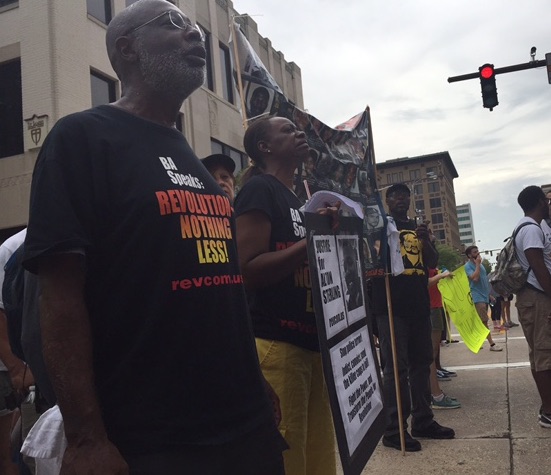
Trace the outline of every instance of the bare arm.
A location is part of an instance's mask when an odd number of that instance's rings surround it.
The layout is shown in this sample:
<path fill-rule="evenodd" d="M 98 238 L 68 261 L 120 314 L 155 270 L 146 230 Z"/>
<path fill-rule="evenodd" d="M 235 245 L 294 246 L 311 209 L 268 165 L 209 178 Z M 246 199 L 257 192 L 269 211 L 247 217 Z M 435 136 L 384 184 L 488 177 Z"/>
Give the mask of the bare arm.
<path fill-rule="evenodd" d="M 251 211 L 237 217 L 237 244 L 240 264 L 246 288 L 262 288 L 279 282 L 294 271 L 307 258 L 306 243 L 304 239 L 285 249 L 274 251 L 269 251 L 269 246 L 271 230 L 271 223 L 266 215 L 259 211 Z"/>
<path fill-rule="evenodd" d="M 429 277 L 428 282 L 428 287 L 431 287 L 437 284 L 438 282 L 444 278 L 449 277 L 454 277 L 452 276 L 454 275 L 447 271 L 434 275 L 433 277 Z"/>
<path fill-rule="evenodd" d="M 531 248 L 524 251 L 530 267 L 534 273 L 539 283 L 547 295 L 551 297 L 551 275 L 545 264 L 543 254 L 543 250 L 540 248 Z"/>
<path fill-rule="evenodd" d="M 480 280 L 480 270 L 482 259 L 480 253 L 473 262 L 475 265 L 475 271 L 469 276 L 468 276 L 472 281 L 477 282 Z"/>
<path fill-rule="evenodd" d="M 60 254 L 43 258 L 39 263 L 39 278 L 41 287 L 40 308 L 44 358 L 63 418 L 68 445 L 64 458 L 61 475 L 70 475 L 83 473 L 96 474 L 122 475 L 128 473 L 127 465 L 114 445 L 108 440 L 95 390 L 92 360 L 92 338 L 88 312 L 84 302 L 84 292 L 85 274 L 83 256 L 76 254 Z"/>
<path fill-rule="evenodd" d="M 426 224 L 421 224 L 415 229 L 417 237 L 422 243 L 422 249 L 423 261 L 426 266 L 430 268 L 436 268 L 438 261 L 438 253 L 435 248 L 431 241 L 429 232 L 428 228 Z"/>

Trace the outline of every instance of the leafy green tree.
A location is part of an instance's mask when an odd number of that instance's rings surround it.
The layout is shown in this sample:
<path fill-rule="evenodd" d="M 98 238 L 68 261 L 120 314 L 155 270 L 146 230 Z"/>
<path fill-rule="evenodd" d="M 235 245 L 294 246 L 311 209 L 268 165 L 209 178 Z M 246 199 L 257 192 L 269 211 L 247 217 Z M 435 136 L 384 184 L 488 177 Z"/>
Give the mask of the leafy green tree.
<path fill-rule="evenodd" d="M 483 265 L 485 269 L 487 274 L 489 274 L 492 270 L 492 266 L 488 259 L 484 258 L 482 261 L 482 265 Z"/>
<path fill-rule="evenodd" d="M 439 254 L 438 267 L 444 267 L 451 271 L 455 270 L 463 264 L 463 260 L 462 256 L 460 252 L 447 245 L 443 244 L 437 244 L 436 247 Z"/>

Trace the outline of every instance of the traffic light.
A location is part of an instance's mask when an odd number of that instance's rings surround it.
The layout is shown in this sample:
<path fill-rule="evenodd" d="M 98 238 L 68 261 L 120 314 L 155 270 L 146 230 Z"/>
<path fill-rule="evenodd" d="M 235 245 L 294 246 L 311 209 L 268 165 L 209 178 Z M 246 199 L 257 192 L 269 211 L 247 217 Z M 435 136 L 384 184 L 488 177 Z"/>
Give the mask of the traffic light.
<path fill-rule="evenodd" d="M 499 104 L 497 96 L 497 91 L 495 77 L 495 72 L 494 65 L 490 64 L 485 64 L 479 68 L 479 75 L 480 79 L 483 103 L 483 108 L 489 108 L 491 112 L 495 106 L 496 107 Z"/>

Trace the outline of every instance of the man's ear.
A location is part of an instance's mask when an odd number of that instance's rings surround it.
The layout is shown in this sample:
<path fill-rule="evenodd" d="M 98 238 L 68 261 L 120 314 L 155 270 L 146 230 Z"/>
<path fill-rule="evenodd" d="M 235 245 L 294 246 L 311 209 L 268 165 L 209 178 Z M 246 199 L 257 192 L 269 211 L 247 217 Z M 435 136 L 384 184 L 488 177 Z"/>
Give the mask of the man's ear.
<path fill-rule="evenodd" d="M 115 47 L 120 59 L 124 62 L 133 62 L 137 59 L 137 54 L 134 47 L 134 43 L 132 39 L 127 36 L 122 36 L 117 39 L 115 43 Z"/>

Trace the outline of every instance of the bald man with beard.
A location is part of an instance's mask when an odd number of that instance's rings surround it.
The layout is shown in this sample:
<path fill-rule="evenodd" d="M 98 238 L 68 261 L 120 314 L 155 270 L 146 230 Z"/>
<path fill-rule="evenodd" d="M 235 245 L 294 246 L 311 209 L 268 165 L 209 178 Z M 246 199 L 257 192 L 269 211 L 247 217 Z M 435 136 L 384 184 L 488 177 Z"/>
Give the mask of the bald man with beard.
<path fill-rule="evenodd" d="M 59 119 L 42 147 L 33 176 L 29 224 L 25 247 L 24 266 L 39 276 L 41 291 L 41 322 L 44 356 L 61 411 L 68 445 L 64 454 L 61 471 L 62 475 L 167 474 L 281 474 L 284 442 L 276 428 L 275 410 L 259 368 L 234 240 L 235 226 L 231 202 L 195 155 L 175 125 L 183 101 L 204 82 L 206 52 L 202 34 L 178 8 L 165 0 L 140 0 L 114 17 L 107 30 L 106 43 L 111 64 L 121 81 L 122 96 L 118 101 Z M 205 219 L 220 226 L 204 226 Z"/>

